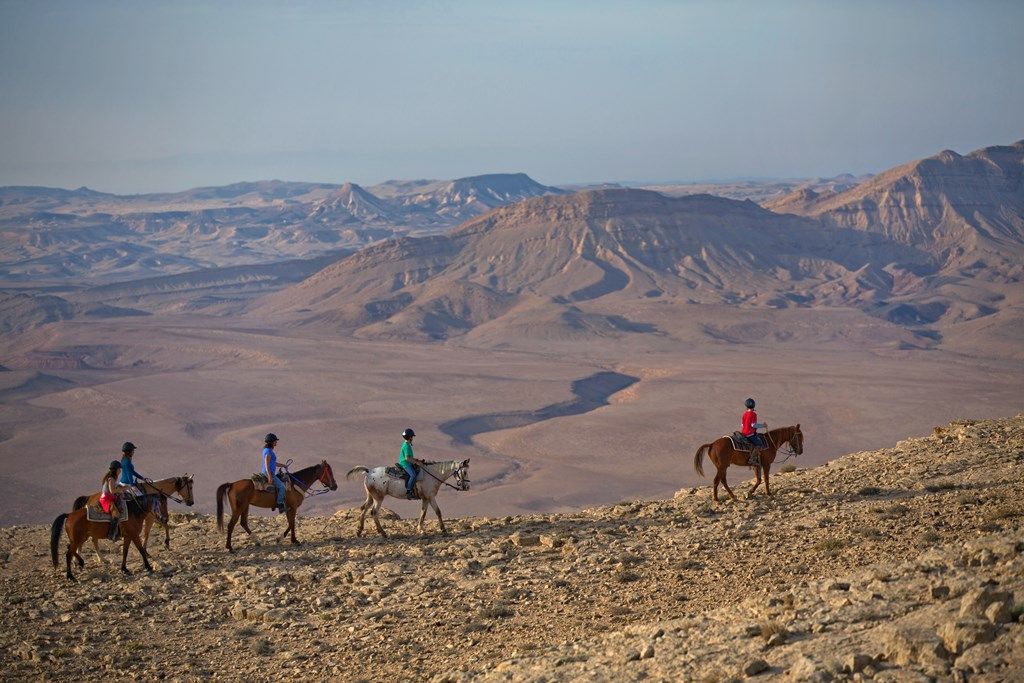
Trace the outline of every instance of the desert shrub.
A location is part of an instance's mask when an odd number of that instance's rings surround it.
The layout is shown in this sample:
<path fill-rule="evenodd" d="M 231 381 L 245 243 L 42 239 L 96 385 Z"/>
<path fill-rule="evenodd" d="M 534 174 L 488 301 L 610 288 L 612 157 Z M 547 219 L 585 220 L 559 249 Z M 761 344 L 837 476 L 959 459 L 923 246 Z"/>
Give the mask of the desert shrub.
<path fill-rule="evenodd" d="M 471 633 L 485 631 L 489 628 L 486 624 L 484 624 L 477 622 L 468 622 L 463 628 L 464 633 Z"/>
<path fill-rule="evenodd" d="M 487 619 L 494 619 L 507 618 L 514 615 L 514 611 L 506 605 L 499 604 L 491 607 L 485 608 L 480 611 L 480 617 Z"/>
<path fill-rule="evenodd" d="M 776 634 L 780 634 L 785 637 L 788 633 L 788 632 L 785 626 L 776 621 L 764 621 L 759 626 L 761 637 L 766 641 Z"/>
<path fill-rule="evenodd" d="M 792 463 L 787 463 L 780 467 L 779 471 L 783 473 L 789 473 L 797 471 L 797 466 Z"/>
<path fill-rule="evenodd" d="M 877 487 L 868 486 L 860 488 L 857 492 L 857 496 L 876 496 L 881 493 L 881 489 Z"/>
<path fill-rule="evenodd" d="M 935 493 L 949 490 L 953 490 L 957 488 L 957 484 L 947 481 L 943 481 L 941 482 L 937 482 L 925 485 L 924 489 L 931 493 Z"/>
<path fill-rule="evenodd" d="M 631 614 L 632 610 L 628 607 L 619 605 L 615 605 L 610 608 L 610 613 L 615 616 L 622 616 Z"/>
<path fill-rule="evenodd" d="M 983 518 L 988 522 L 993 522 L 999 520 L 1012 518 L 1019 515 L 1021 512 L 1011 507 L 1005 506 L 986 511 Z"/>
<path fill-rule="evenodd" d="M 1024 602 L 1015 602 L 1010 608 L 1010 613 L 1013 621 L 1020 621 L 1022 616 L 1024 616 Z"/>
<path fill-rule="evenodd" d="M 831 537 L 817 542 L 814 547 L 818 550 L 829 553 L 836 553 L 848 546 L 848 542 L 846 539 Z"/>
<path fill-rule="evenodd" d="M 883 534 L 876 528 L 864 525 L 853 528 L 853 531 L 859 535 L 869 539 L 877 540 L 883 537 Z"/>
<path fill-rule="evenodd" d="M 935 531 L 930 529 L 925 531 L 919 536 L 919 540 L 923 543 L 930 544 L 939 541 L 942 537 Z"/>
<path fill-rule="evenodd" d="M 255 654 L 263 656 L 269 656 L 272 652 L 272 648 L 268 639 L 264 638 L 259 638 L 252 644 L 252 650 Z"/>
<path fill-rule="evenodd" d="M 236 631 L 236 636 L 246 638 L 257 634 L 258 630 L 253 626 L 247 625 L 240 628 Z"/>
<path fill-rule="evenodd" d="M 614 580 L 619 583 L 627 583 L 639 580 L 641 576 L 634 572 L 626 569 L 622 569 L 615 572 L 613 576 Z"/>

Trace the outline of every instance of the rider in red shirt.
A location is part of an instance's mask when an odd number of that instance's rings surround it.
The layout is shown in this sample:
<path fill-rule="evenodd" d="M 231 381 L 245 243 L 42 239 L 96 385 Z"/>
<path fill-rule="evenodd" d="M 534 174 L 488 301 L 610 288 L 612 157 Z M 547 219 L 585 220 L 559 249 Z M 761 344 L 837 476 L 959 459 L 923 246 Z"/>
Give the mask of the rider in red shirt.
<path fill-rule="evenodd" d="M 752 442 L 759 448 L 763 448 L 764 444 L 763 437 L 757 433 L 757 429 L 762 428 L 767 428 L 767 422 L 757 422 L 757 415 L 755 411 L 755 400 L 749 397 L 745 402 L 746 410 L 742 416 L 742 426 L 741 431 L 742 435 Z"/>

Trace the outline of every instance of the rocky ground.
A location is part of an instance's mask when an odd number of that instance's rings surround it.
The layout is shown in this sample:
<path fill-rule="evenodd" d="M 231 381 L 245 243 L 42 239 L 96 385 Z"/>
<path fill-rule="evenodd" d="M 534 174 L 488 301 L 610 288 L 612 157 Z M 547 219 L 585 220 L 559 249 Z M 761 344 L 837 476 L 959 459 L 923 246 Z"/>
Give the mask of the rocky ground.
<path fill-rule="evenodd" d="M 907 440 L 890 449 L 849 455 L 820 468 L 773 474 L 774 495 L 714 505 L 707 487 L 679 491 L 674 500 L 629 502 L 562 515 L 451 520 L 452 537 L 417 537 L 413 521 L 385 520 L 393 538 L 355 538 L 353 513 L 299 520 L 300 548 L 276 543 L 283 519 L 256 519 L 252 540 L 238 539 L 238 554 L 229 556 L 210 516 L 176 515 L 170 551 L 151 540 L 157 572 L 147 576 L 133 550 L 128 563 L 137 573 L 122 577 L 108 543 L 109 567 L 100 566 L 90 548 L 76 584 L 49 566 L 47 527 L 21 526 L 0 529 L 0 677 L 11 680 L 180 679 L 264 680 L 289 676 L 338 680 L 742 680 L 1024 680 L 1024 414 L 1005 420 L 951 423 L 928 438 Z M 734 483 L 746 472 L 731 469 Z"/>

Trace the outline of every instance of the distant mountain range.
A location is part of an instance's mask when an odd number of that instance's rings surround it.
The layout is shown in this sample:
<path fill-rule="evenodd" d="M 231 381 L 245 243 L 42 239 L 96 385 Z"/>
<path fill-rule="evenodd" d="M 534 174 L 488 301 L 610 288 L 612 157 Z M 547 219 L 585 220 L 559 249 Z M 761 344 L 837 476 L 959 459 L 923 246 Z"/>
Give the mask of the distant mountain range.
<path fill-rule="evenodd" d="M 1024 293 L 1024 191 L 1021 184 L 1024 142 L 1012 146 L 987 148 L 963 157 L 948 152 L 883 173 L 852 188 L 829 191 L 802 190 L 767 204 L 773 211 L 754 204 L 705 195 L 673 198 L 643 190 L 611 189 L 529 199 L 472 219 L 447 235 L 385 241 L 351 255 L 302 282 L 256 301 L 252 314 L 284 316 L 295 323 L 324 325 L 362 336 L 440 339 L 469 334 L 487 326 L 491 338 L 495 327 L 581 326 L 603 334 L 650 328 L 600 310 L 621 310 L 627 301 L 654 300 L 781 308 L 855 307 L 890 322 L 921 329 L 924 336 L 942 337 L 924 329 L 964 323 L 960 331 L 995 325 L 1010 337 L 1020 324 Z"/>
<path fill-rule="evenodd" d="M 71 278 L 98 283 L 178 273 L 203 268 L 264 263 L 318 255 L 341 248 L 356 247 L 392 236 L 442 231 L 466 219 L 511 202 L 563 191 L 539 184 L 524 174 L 493 174 L 446 181 L 395 181 L 377 186 L 381 195 L 352 183 L 340 185 L 272 181 L 239 183 L 227 186 L 198 188 L 182 192 L 120 196 L 81 188 L 74 190 L 28 187 L 0 187 L 0 280 L 60 280 Z"/>
<path fill-rule="evenodd" d="M 695 304 L 737 309 L 856 309 L 911 333 L 912 345 L 968 349 L 981 343 L 1018 358 L 1024 324 L 1024 141 L 961 155 L 948 151 L 866 178 L 815 179 L 758 203 L 676 190 L 677 197 L 639 189 L 605 188 L 572 193 L 537 183 L 524 174 L 499 174 L 444 181 L 392 181 L 371 187 L 271 181 L 122 198 L 85 189 L 0 188 L 0 279 L 58 283 L 65 291 L 45 292 L 35 303 L 21 294 L 0 301 L 2 329 L 15 331 L 51 321 L 100 313 L 119 315 L 148 311 L 198 311 L 315 326 L 362 337 L 496 342 L 513 336 L 563 339 L 660 331 L 658 318 L 689 317 Z M 711 333 L 725 339 L 741 339 L 744 335 Z M 797 332 L 775 330 L 780 339 Z"/>

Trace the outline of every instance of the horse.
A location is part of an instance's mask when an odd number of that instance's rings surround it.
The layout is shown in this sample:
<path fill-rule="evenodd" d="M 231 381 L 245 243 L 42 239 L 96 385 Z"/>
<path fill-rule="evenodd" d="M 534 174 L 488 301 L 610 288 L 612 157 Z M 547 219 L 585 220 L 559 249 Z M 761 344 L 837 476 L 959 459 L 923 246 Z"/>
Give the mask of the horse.
<path fill-rule="evenodd" d="M 723 436 L 712 442 L 699 447 L 694 458 L 694 467 L 697 473 L 704 477 L 703 464 L 703 457 L 706 450 L 710 459 L 717 467 L 713 492 L 715 502 L 719 502 L 718 487 L 720 482 L 733 500 L 737 500 L 726 480 L 726 471 L 730 464 L 749 465 L 748 452 L 736 451 L 729 436 Z M 757 481 L 748 493 L 748 496 L 753 494 L 761 482 L 761 471 L 763 468 L 766 495 L 771 496 L 769 481 L 770 468 L 775 459 L 778 448 L 786 443 L 795 455 L 801 455 L 803 451 L 803 438 L 799 423 L 798 425 L 771 430 L 765 436 L 767 446 L 759 451 L 760 466 L 757 470 Z"/>
<path fill-rule="evenodd" d="M 154 481 L 144 480 L 140 485 L 144 493 L 151 494 L 160 494 L 161 514 L 159 518 L 151 510 L 146 514 L 143 535 L 143 545 L 148 548 L 148 539 L 154 522 L 159 522 L 165 531 L 165 547 L 169 549 L 169 531 L 171 526 L 168 522 L 167 497 L 169 497 L 190 507 L 194 504 L 193 491 L 193 475 L 186 474 L 179 477 L 170 477 Z M 73 510 L 77 510 L 87 505 L 98 505 L 99 493 L 88 496 L 78 496 L 73 505 Z M 106 563 L 106 559 L 101 555 L 97 538 L 92 538 L 93 546 L 97 556 L 102 562 Z M 180 495 L 180 499 L 174 497 Z"/>
<path fill-rule="evenodd" d="M 425 533 L 425 518 L 428 505 L 432 507 L 438 518 L 442 535 L 448 535 L 441 512 L 435 499 L 442 483 L 462 492 L 468 490 L 470 482 L 468 478 L 469 459 L 460 462 L 456 461 L 425 462 L 421 468 L 421 476 L 416 483 L 422 502 L 422 507 L 418 528 L 420 535 Z M 364 473 L 364 484 L 367 494 L 366 501 L 362 504 L 357 536 L 362 536 L 366 513 L 372 506 L 372 517 L 380 536 L 388 537 L 379 520 L 379 511 L 384 498 L 389 495 L 396 498 L 408 499 L 405 480 L 388 475 L 384 466 L 371 469 L 365 466 L 359 465 L 350 470 L 345 477 L 349 481 L 355 473 Z M 445 480 L 454 475 L 456 479 L 457 485 L 448 484 Z"/>
<path fill-rule="evenodd" d="M 234 526 L 238 521 L 247 534 L 253 534 L 248 526 L 248 512 L 250 505 L 266 508 L 273 508 L 276 504 L 276 494 L 271 491 L 257 491 L 251 478 L 221 484 L 216 491 L 218 529 L 223 530 L 224 499 L 228 499 L 231 505 L 232 515 L 227 527 L 227 550 L 232 553 L 231 537 Z M 294 473 L 286 473 L 282 478 L 286 480 L 290 479 L 300 490 L 294 487 L 286 491 L 285 503 L 288 526 L 282 535 L 282 540 L 290 531 L 292 544 L 301 545 L 295 534 L 295 523 L 297 511 L 312 484 L 318 480 L 331 491 L 337 490 L 332 468 L 325 459 L 319 464 L 307 467 Z"/>
<path fill-rule="evenodd" d="M 108 537 L 109 525 L 118 522 L 93 522 L 87 518 L 87 509 L 83 507 L 68 513 L 62 513 L 52 522 L 50 548 L 53 567 L 58 565 L 57 552 L 61 528 L 65 530 L 69 539 L 68 548 L 66 552 L 66 577 L 72 581 L 76 580 L 71 570 L 71 558 L 75 558 L 79 567 L 84 567 L 84 560 L 78 551 L 88 538 L 96 539 Z M 145 569 L 149 572 L 153 572 L 147 553 L 140 539 L 140 534 L 149 506 L 148 496 L 143 496 L 141 500 L 129 498 L 127 502 L 128 518 L 119 525 L 123 535 L 121 572 L 130 574 L 126 564 L 129 545 L 133 543 L 141 555 Z"/>

